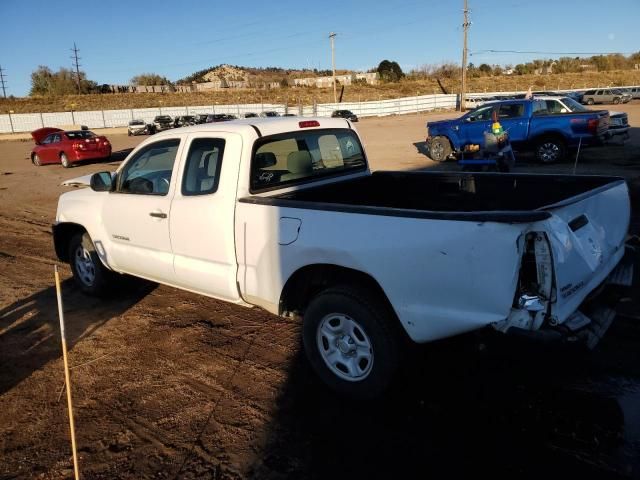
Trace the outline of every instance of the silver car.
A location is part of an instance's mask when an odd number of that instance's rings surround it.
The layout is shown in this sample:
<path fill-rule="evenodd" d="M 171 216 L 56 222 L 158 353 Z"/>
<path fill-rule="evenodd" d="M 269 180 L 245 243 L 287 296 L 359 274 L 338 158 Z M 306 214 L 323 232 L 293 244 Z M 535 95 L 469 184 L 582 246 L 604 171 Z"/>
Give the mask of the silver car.
<path fill-rule="evenodd" d="M 590 105 L 597 104 L 613 104 L 626 103 L 624 94 L 621 92 L 616 93 L 616 89 L 607 88 L 603 89 L 587 90 L 582 99 L 582 103 Z"/>

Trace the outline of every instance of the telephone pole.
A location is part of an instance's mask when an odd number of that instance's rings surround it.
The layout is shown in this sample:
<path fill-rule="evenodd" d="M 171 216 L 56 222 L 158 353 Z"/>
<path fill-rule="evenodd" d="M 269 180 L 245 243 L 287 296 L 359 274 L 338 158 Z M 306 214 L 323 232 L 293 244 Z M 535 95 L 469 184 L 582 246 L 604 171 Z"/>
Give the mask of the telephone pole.
<path fill-rule="evenodd" d="M 468 1 L 464 0 L 464 8 L 463 12 L 464 18 L 463 25 L 463 41 L 462 64 L 461 94 L 460 95 L 460 111 L 465 111 L 466 93 L 466 80 L 467 58 L 467 40 L 468 30 L 471 24 L 468 17 L 469 12 L 468 7 Z"/>
<path fill-rule="evenodd" d="M 337 103 L 336 79 L 335 58 L 334 37 L 335 39 L 336 34 L 332 32 L 331 32 L 329 36 L 331 43 L 332 57 L 332 61 L 333 83 L 333 87 L 334 103 Z"/>
<path fill-rule="evenodd" d="M 78 92 L 78 94 L 81 94 L 81 83 L 79 67 L 81 66 L 79 63 L 80 57 L 78 56 L 79 48 L 78 50 L 74 41 L 74 45 L 73 49 L 71 49 L 74 55 L 70 58 L 73 60 L 73 67 L 75 68 L 76 74 L 76 80 Z"/>
<path fill-rule="evenodd" d="M 6 100 L 6 83 L 5 79 L 6 75 L 4 75 L 4 72 L 0 64 L 0 82 L 2 86 L 3 96 Z"/>

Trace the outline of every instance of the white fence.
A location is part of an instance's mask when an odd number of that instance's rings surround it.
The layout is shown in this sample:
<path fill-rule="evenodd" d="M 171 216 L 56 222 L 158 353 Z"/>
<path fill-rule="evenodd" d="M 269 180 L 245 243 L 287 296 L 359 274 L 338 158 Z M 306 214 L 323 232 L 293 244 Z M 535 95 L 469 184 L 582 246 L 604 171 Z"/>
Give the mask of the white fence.
<path fill-rule="evenodd" d="M 85 125 L 91 129 L 127 126 L 128 122 L 134 119 L 139 119 L 150 123 L 156 115 L 166 115 L 174 116 L 202 113 L 221 113 L 232 114 L 240 117 L 249 112 L 275 111 L 281 114 L 288 112 L 303 116 L 330 116 L 334 109 L 347 109 L 361 117 L 414 113 L 439 109 L 455 108 L 457 101 L 457 95 L 424 95 L 426 96 L 406 97 L 397 99 L 362 102 L 349 102 L 334 104 L 320 104 L 301 107 L 262 103 L 256 104 L 216 105 L 115 110 L 17 114 L 0 115 L 0 133 L 29 132 L 44 127 L 55 127 L 69 125 Z"/>
<path fill-rule="evenodd" d="M 451 109 L 457 106 L 458 96 L 454 94 L 435 94 L 386 100 L 321 104 L 300 106 L 288 106 L 280 104 L 262 104 L 210 105 L 201 106 L 173 107 L 76 112 L 37 113 L 25 114 L 8 114 L 0 115 L 0 133 L 27 132 L 40 128 L 70 125 L 85 125 L 90 128 L 125 127 L 132 119 L 140 119 L 150 123 L 156 115 L 166 115 L 175 116 L 202 113 L 223 113 L 235 115 L 239 117 L 249 112 L 276 111 L 281 114 L 288 112 L 303 116 L 330 116 L 334 109 L 348 109 L 360 117 L 415 113 L 443 109 Z M 511 95 L 525 92 L 486 92 L 466 94 L 468 98 L 501 95 Z"/>

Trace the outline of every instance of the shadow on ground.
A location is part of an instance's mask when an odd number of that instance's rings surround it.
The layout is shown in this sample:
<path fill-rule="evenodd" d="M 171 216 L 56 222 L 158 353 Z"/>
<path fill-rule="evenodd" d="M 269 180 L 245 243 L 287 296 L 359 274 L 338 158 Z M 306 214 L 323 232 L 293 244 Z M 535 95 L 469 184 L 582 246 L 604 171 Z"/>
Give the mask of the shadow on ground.
<path fill-rule="evenodd" d="M 18 301 L 0 310 L 0 394 L 9 390 L 40 368 L 61 356 L 61 348 L 55 287 L 52 286 Z M 91 334 L 110 319 L 122 314 L 154 289 L 156 285 L 123 277 L 122 281 L 127 287 L 118 289 L 118 293 L 110 298 L 104 299 L 89 297 L 79 292 L 71 280 L 63 281 L 63 294 L 68 348 L 72 349 L 77 342 Z M 6 352 L 21 352 L 18 357 L 7 357 Z"/>
<path fill-rule="evenodd" d="M 496 343 L 479 350 L 476 337 L 462 337 L 432 345 L 413 353 L 403 376 L 385 399 L 374 402 L 345 402 L 317 384 L 304 359 L 294 362 L 287 385 L 279 399 L 269 434 L 260 458 L 250 469 L 247 476 L 255 479 L 296 478 L 322 479 L 327 478 L 426 478 L 430 475 L 462 478 L 490 471 L 493 477 L 538 478 L 553 470 L 554 476 L 568 475 L 589 478 L 632 478 L 638 474 L 638 449 L 628 452 L 629 444 L 625 441 L 626 417 L 633 414 L 633 404 L 640 399 L 640 389 L 637 384 L 630 403 L 607 386 L 600 390 L 591 383 L 584 384 L 586 371 L 595 371 L 592 362 L 584 358 L 533 348 L 516 348 Z"/>

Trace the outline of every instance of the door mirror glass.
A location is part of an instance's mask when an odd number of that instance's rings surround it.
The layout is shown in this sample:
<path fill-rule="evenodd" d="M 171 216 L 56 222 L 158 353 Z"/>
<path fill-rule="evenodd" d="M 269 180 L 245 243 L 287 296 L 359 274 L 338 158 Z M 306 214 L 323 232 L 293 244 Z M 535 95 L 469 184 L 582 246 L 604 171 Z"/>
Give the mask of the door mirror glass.
<path fill-rule="evenodd" d="M 106 191 L 110 191 L 112 189 L 113 181 L 112 176 L 110 172 L 100 172 L 92 175 L 90 181 L 90 186 L 92 190 L 100 192 Z"/>

